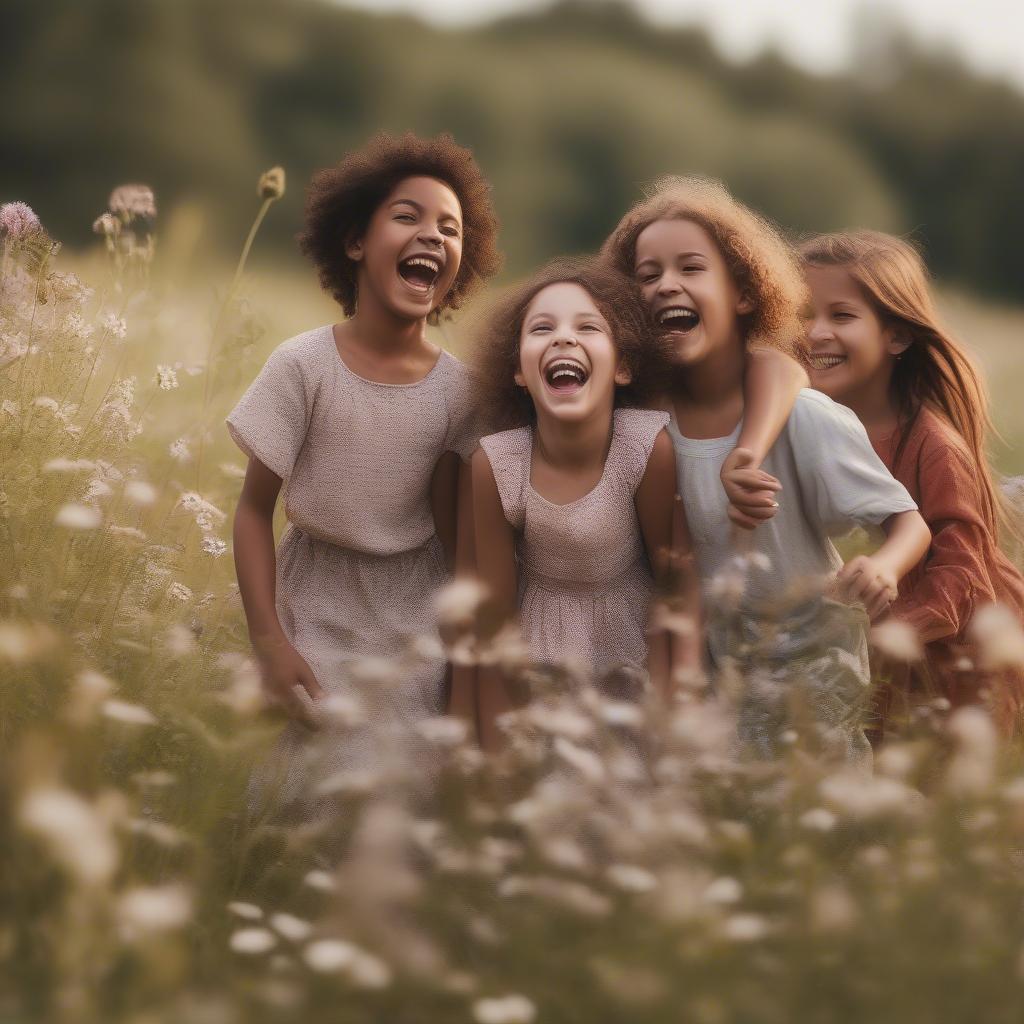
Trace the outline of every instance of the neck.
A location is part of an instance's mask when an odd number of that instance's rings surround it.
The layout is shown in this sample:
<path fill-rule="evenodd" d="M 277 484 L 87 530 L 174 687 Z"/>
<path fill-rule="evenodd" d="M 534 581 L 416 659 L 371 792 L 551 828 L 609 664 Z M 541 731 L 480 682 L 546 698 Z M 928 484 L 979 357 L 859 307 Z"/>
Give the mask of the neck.
<path fill-rule="evenodd" d="M 861 386 L 835 398 L 838 402 L 850 408 L 860 419 L 866 430 L 892 430 L 898 425 L 898 411 L 891 395 L 891 372 L 886 372 L 883 377 L 867 381 Z"/>
<path fill-rule="evenodd" d="M 564 421 L 543 410 L 538 410 L 534 434 L 536 447 L 546 463 L 552 467 L 569 469 L 591 465 L 598 460 L 603 464 L 610 446 L 612 431 L 613 409 L 608 407 L 581 421 Z"/>
<path fill-rule="evenodd" d="M 683 367 L 675 374 L 672 391 L 674 400 L 679 404 L 702 410 L 720 408 L 742 395 L 745 366 L 745 349 L 738 335 L 729 343 L 718 347 L 697 363 Z"/>
<path fill-rule="evenodd" d="M 346 332 L 357 338 L 363 346 L 385 353 L 414 349 L 426 345 L 426 317 L 411 320 L 396 315 L 382 304 L 365 288 L 355 313 L 347 322 Z"/>

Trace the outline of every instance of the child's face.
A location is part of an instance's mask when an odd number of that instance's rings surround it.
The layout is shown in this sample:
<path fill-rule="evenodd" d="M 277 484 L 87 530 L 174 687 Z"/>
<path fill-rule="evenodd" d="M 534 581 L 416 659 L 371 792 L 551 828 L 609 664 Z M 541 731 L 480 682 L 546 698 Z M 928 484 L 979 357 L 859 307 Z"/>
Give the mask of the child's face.
<path fill-rule="evenodd" d="M 543 410 L 561 420 L 579 421 L 613 406 L 615 385 L 630 383 L 629 371 L 620 366 L 609 325 L 586 290 L 574 283 L 559 283 L 548 286 L 536 294 L 526 310 L 520 336 L 520 370 L 515 376 L 516 383 L 528 390 L 538 414 Z"/>
<path fill-rule="evenodd" d="M 887 390 L 895 357 L 907 347 L 880 318 L 855 279 L 841 266 L 807 266 L 805 274 L 810 294 L 810 305 L 805 341 L 811 366 L 810 379 L 813 387 L 840 401 L 875 385 Z"/>
<path fill-rule="evenodd" d="M 636 238 L 635 279 L 645 300 L 669 340 L 679 365 L 695 365 L 713 351 L 738 339 L 737 315 L 751 311 L 750 303 L 742 296 L 716 243 L 702 226 L 690 220 L 668 219 L 652 222 Z"/>
<path fill-rule="evenodd" d="M 431 177 L 417 176 L 401 181 L 373 214 L 363 237 L 346 245 L 347 255 L 359 263 L 358 289 L 361 296 L 369 290 L 383 307 L 400 319 L 421 319 L 440 305 L 456 278 L 462 255 L 462 211 L 458 198 L 447 185 Z"/>

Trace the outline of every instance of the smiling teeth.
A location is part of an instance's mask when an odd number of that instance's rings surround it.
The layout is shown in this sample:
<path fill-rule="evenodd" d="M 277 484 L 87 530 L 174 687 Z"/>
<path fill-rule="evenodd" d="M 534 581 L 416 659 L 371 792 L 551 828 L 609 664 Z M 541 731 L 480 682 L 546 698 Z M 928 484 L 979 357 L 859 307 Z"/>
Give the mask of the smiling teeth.
<path fill-rule="evenodd" d="M 586 376 L 586 372 L 584 368 L 576 362 L 566 360 L 556 362 L 549 366 L 545 371 L 549 381 L 553 382 L 563 377 L 571 377 L 581 383 L 585 382 Z"/>
<path fill-rule="evenodd" d="M 440 273 L 440 264 L 437 262 L 428 258 L 420 257 L 415 257 L 404 261 L 404 265 L 409 266 L 422 266 L 436 273 Z"/>
<path fill-rule="evenodd" d="M 832 368 L 845 361 L 845 357 L 837 355 L 812 355 L 809 360 L 814 368 L 823 369 Z"/>
<path fill-rule="evenodd" d="M 688 321 L 697 321 L 697 315 L 695 311 L 685 308 L 675 307 L 663 311 L 659 316 L 659 322 L 663 324 L 674 319 L 682 319 Z"/>

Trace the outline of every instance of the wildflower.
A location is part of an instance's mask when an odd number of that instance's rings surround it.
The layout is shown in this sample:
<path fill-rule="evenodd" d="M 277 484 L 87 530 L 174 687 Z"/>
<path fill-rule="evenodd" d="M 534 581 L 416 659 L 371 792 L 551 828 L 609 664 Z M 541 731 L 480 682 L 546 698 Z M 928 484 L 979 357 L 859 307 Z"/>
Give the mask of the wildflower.
<path fill-rule="evenodd" d="M 66 712 L 68 719 L 77 724 L 83 724 L 91 720 L 100 704 L 114 691 L 114 683 L 106 676 L 96 670 L 86 669 L 78 673 L 74 680 L 69 703 Z"/>
<path fill-rule="evenodd" d="M 102 515 L 99 509 L 93 506 L 73 503 L 69 503 L 62 506 L 58 511 L 54 520 L 56 525 L 75 530 L 89 530 L 98 528 L 102 520 Z"/>
<path fill-rule="evenodd" d="M 156 770 L 139 772 L 134 774 L 132 778 L 139 786 L 144 788 L 148 787 L 163 788 L 174 784 L 176 780 L 176 776 L 172 773 L 165 770 L 158 769 Z"/>
<path fill-rule="evenodd" d="M 465 579 L 452 582 L 440 589 L 434 596 L 434 604 L 439 623 L 443 626 L 467 626 L 471 624 L 480 606 L 487 596 L 487 589 L 476 580 Z"/>
<path fill-rule="evenodd" d="M 217 538 L 207 536 L 201 541 L 201 547 L 204 552 L 215 558 L 222 556 L 227 550 L 226 542 Z"/>
<path fill-rule="evenodd" d="M 48 275 L 47 280 L 58 300 L 82 305 L 93 293 L 93 289 L 87 286 L 73 273 L 55 272 Z"/>
<path fill-rule="evenodd" d="M 769 930 L 767 921 L 762 917 L 752 914 L 735 914 L 726 919 L 722 929 L 724 937 L 735 942 L 750 942 L 757 941 L 766 936 Z"/>
<path fill-rule="evenodd" d="M 204 511 L 199 511 L 195 517 L 195 521 L 200 530 L 204 532 L 211 532 L 214 528 L 214 523 L 212 518 L 208 512 Z"/>
<path fill-rule="evenodd" d="M 103 214 L 95 220 L 92 226 L 93 232 L 104 236 L 109 242 L 117 238 L 121 230 L 121 222 L 110 213 L 108 212 Z"/>
<path fill-rule="evenodd" d="M 38 217 L 32 209 L 23 202 L 12 202 L 0 205 L 0 231 L 12 240 L 17 241 L 42 231 L 42 226 Z"/>
<path fill-rule="evenodd" d="M 123 936 L 130 941 L 139 937 L 183 927 L 189 920 L 192 910 L 192 900 L 189 891 L 181 884 L 169 884 L 161 886 L 134 888 L 124 893 L 118 900 L 116 914 Z"/>
<path fill-rule="evenodd" d="M 142 726 L 156 724 L 157 718 L 147 709 L 138 705 L 114 699 L 107 699 L 102 706 L 102 713 L 109 719 L 130 725 L 138 725 Z"/>
<path fill-rule="evenodd" d="M 295 916 L 287 913 L 275 913 L 270 918 L 270 924 L 285 938 L 294 942 L 301 942 L 306 940 L 312 932 L 313 928 L 310 923 Z"/>
<path fill-rule="evenodd" d="M 607 869 L 606 874 L 611 883 L 624 891 L 636 893 L 645 893 L 654 890 L 657 886 L 657 878 L 650 872 L 638 866 L 625 864 L 613 864 Z"/>
<path fill-rule="evenodd" d="M 847 890 L 839 884 L 825 885 L 815 892 L 811 901 L 810 914 L 812 926 L 815 931 L 836 933 L 848 930 L 856 921 L 858 914 L 857 907 Z"/>
<path fill-rule="evenodd" d="M 122 340 L 126 337 L 127 329 L 126 321 L 112 312 L 107 312 L 102 315 L 100 319 L 100 327 L 107 333 L 118 340 Z"/>
<path fill-rule="evenodd" d="M 186 836 L 173 826 L 165 822 L 148 818 L 134 818 L 126 821 L 126 827 L 130 832 L 147 837 L 160 845 L 171 849 L 181 847 L 186 841 Z"/>
<path fill-rule="evenodd" d="M 477 1024 L 529 1024 L 537 1018 L 535 1005 L 526 997 L 517 993 L 500 997 L 479 999 L 473 1005 L 473 1015 Z"/>
<path fill-rule="evenodd" d="M 79 313 L 71 312 L 65 317 L 62 323 L 61 330 L 66 334 L 84 341 L 93 335 L 94 331 L 94 326 L 86 323 Z"/>
<path fill-rule="evenodd" d="M 153 219 L 157 214 L 153 192 L 148 186 L 137 184 L 126 184 L 115 188 L 109 197 L 108 204 L 110 212 L 121 217 L 123 221 L 127 222 L 137 217 Z"/>
<path fill-rule="evenodd" d="M 838 811 L 856 819 L 868 819 L 902 813 L 916 809 L 920 802 L 920 794 L 896 779 L 868 775 L 851 769 L 827 777 L 819 784 L 819 791 L 828 803 Z"/>
<path fill-rule="evenodd" d="M 391 980 L 391 970 L 381 959 L 357 949 L 356 955 L 349 966 L 347 971 L 350 981 L 359 987 L 371 989 L 379 989 L 387 987 Z"/>
<path fill-rule="evenodd" d="M 71 791 L 53 786 L 46 786 L 31 790 L 24 799 L 19 810 L 19 820 L 25 829 L 38 835 L 46 842 L 53 856 L 67 869 L 81 881 L 88 884 L 101 884 L 109 880 L 117 869 L 119 853 L 108 824 L 92 805 Z"/>
<path fill-rule="evenodd" d="M 177 659 L 185 658 L 194 652 L 196 646 L 194 633 L 185 626 L 179 623 L 173 623 L 168 627 L 164 639 L 164 644 L 170 657 Z"/>
<path fill-rule="evenodd" d="M 234 932 L 230 939 L 229 945 L 234 952 L 246 955 L 259 955 L 267 952 L 275 946 L 277 941 L 273 933 L 265 928 L 254 927 L 241 929 Z"/>
<path fill-rule="evenodd" d="M 416 727 L 416 731 L 429 742 L 440 747 L 454 747 L 466 741 L 468 730 L 467 723 L 459 719 L 447 716 L 438 716 L 420 721 Z"/>
<path fill-rule="evenodd" d="M 281 198 L 285 191 L 285 183 L 286 177 L 284 169 L 278 165 L 261 174 L 258 185 L 258 192 L 261 198 L 275 200 Z"/>
<path fill-rule="evenodd" d="M 742 896 L 742 887 L 736 879 L 724 875 L 712 881 L 704 891 L 704 898 L 708 903 L 726 905 L 738 902 Z"/>
<path fill-rule="evenodd" d="M 173 600 L 183 603 L 188 603 L 193 599 L 194 595 L 190 588 L 179 582 L 174 581 L 168 589 L 168 596 Z"/>
<path fill-rule="evenodd" d="M 140 542 L 146 542 L 146 534 L 141 530 L 135 527 L 130 527 L 115 525 L 111 525 L 107 527 L 108 534 L 118 538 Z M 98 482 L 94 480 L 90 485 L 90 490 Z"/>
<path fill-rule="evenodd" d="M 823 832 L 831 831 L 837 823 L 837 816 L 826 808 L 817 807 L 804 812 L 798 820 L 801 827 L 810 831 Z"/>
<path fill-rule="evenodd" d="M 336 939 L 321 939 L 309 944 L 304 950 L 303 957 L 308 966 L 319 972 L 333 972 L 347 968 L 351 963 L 356 953 L 356 948 L 349 943 Z"/>
<path fill-rule="evenodd" d="M 983 666 L 992 669 L 1007 667 L 1024 667 L 1024 632 L 1012 611 L 1002 605 L 990 604 L 978 610 L 969 626 L 969 634 L 979 647 Z"/>
<path fill-rule="evenodd" d="M 224 521 L 226 517 L 225 513 L 195 492 L 183 492 L 175 506 L 193 514 L 205 512 L 212 516 L 218 521 Z"/>
<path fill-rule="evenodd" d="M 324 892 L 332 892 L 336 890 L 336 883 L 334 877 L 328 872 L 318 869 L 314 869 L 307 873 L 303 880 L 305 885 L 316 890 Z"/>
<path fill-rule="evenodd" d="M 0 405 L 0 410 L 5 415 L 16 419 L 20 414 L 20 410 L 18 406 L 13 400 L 5 399 Z"/>
<path fill-rule="evenodd" d="M 171 443 L 169 447 L 169 452 L 172 458 L 179 462 L 184 463 L 190 461 L 191 457 L 191 453 L 185 438 L 179 438 Z"/>
<path fill-rule="evenodd" d="M 139 506 L 145 506 L 153 504 L 159 495 L 155 487 L 147 482 L 139 480 L 130 480 L 124 485 L 124 497 L 131 504 Z"/>
<path fill-rule="evenodd" d="M 248 920 L 260 920 L 263 916 L 263 912 L 261 908 L 256 905 L 250 903 L 239 901 L 232 901 L 227 904 L 227 909 L 241 918 Z"/>
<path fill-rule="evenodd" d="M 179 386 L 176 371 L 173 367 L 161 364 L 156 367 L 156 380 L 160 389 L 165 391 L 176 390 Z"/>
<path fill-rule="evenodd" d="M 244 479 L 246 472 L 246 468 L 234 463 L 221 463 L 218 468 L 222 474 L 232 479 Z"/>
<path fill-rule="evenodd" d="M 951 793 L 961 797 L 980 796 L 990 789 L 994 780 L 998 746 L 996 730 L 988 714 L 982 708 L 964 707 L 952 713 L 948 723 L 948 730 L 956 749 L 946 772 L 946 784 Z"/>
<path fill-rule="evenodd" d="M 4 661 L 15 664 L 24 664 L 39 658 L 53 648 L 56 644 L 56 638 L 49 628 L 40 623 L 8 621 L 0 621 L 0 662 Z"/>
<path fill-rule="evenodd" d="M 562 736 L 557 736 L 553 744 L 555 753 L 575 769 L 590 782 L 597 783 L 603 782 L 605 778 L 605 768 L 598 755 L 587 749 L 574 744 Z"/>
<path fill-rule="evenodd" d="M 89 482 L 84 495 L 84 501 L 91 505 L 103 498 L 107 497 L 113 493 L 111 487 L 104 481 L 98 478 L 94 478 Z"/>
<path fill-rule="evenodd" d="M 872 645 L 884 655 L 898 662 L 910 663 L 920 661 L 924 656 L 924 650 L 917 632 L 910 624 L 894 619 L 888 619 L 870 629 L 869 639 Z"/>
<path fill-rule="evenodd" d="M 73 460 L 62 457 L 50 460 L 42 466 L 42 473 L 61 472 L 66 472 L 71 473 L 81 471 L 94 471 L 96 468 L 96 464 L 90 460 L 82 459 L 77 459 Z"/>

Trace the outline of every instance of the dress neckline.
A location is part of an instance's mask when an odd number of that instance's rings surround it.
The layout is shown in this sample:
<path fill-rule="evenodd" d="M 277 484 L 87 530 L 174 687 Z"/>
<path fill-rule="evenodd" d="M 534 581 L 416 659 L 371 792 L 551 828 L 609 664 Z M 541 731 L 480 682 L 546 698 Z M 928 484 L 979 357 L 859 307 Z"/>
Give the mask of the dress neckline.
<path fill-rule="evenodd" d="M 561 503 L 552 502 L 539 492 L 532 484 L 532 466 L 533 434 L 534 430 L 532 426 L 527 428 L 526 475 L 526 487 L 534 496 L 549 507 L 557 509 L 564 509 L 571 508 L 591 498 L 602 489 L 608 477 L 609 469 L 619 432 L 618 428 L 619 410 L 613 410 L 612 433 L 601 476 L 593 488 L 580 497 L 569 502 Z"/>
<path fill-rule="evenodd" d="M 439 369 L 446 356 L 451 356 L 445 349 L 440 348 L 438 356 L 431 368 L 420 378 L 414 381 L 402 383 L 394 383 L 377 381 L 366 378 L 355 372 L 346 362 L 339 351 L 336 343 L 332 324 L 325 327 L 326 340 L 344 372 L 359 382 L 376 387 L 401 389 L 418 387 L 427 382 Z"/>

